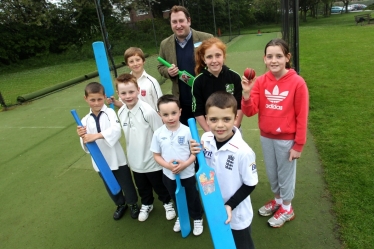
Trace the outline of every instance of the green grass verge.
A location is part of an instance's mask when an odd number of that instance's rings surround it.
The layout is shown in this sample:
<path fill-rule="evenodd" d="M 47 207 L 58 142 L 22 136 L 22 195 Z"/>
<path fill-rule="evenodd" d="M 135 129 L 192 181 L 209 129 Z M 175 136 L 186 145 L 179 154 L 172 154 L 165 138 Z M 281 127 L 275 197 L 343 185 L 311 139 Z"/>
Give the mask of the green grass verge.
<path fill-rule="evenodd" d="M 372 232 L 373 217 L 372 192 L 374 183 L 372 163 L 374 159 L 374 126 L 373 122 L 374 112 L 372 99 L 374 92 L 372 85 L 373 71 L 371 66 L 374 62 L 372 43 L 369 38 L 373 35 L 374 25 L 355 26 L 354 17 L 357 13 L 350 13 L 343 15 L 335 15 L 330 18 L 316 20 L 310 19 L 300 30 L 300 62 L 301 74 L 307 82 L 310 92 L 310 119 L 309 126 L 314 136 L 325 171 L 324 175 L 333 198 L 334 208 L 340 227 L 341 236 L 347 248 L 371 248 L 374 243 Z"/>
<path fill-rule="evenodd" d="M 17 103 L 16 98 L 21 95 L 31 93 L 57 84 L 86 74 L 92 72 L 97 71 L 96 64 L 94 59 L 75 62 L 58 64 L 42 67 L 20 70 L 19 72 L 3 73 L 0 76 L 0 90 L 7 105 L 13 105 Z M 162 80 L 157 71 L 156 66 L 157 61 L 154 56 L 146 59 L 145 69 L 158 80 Z M 123 55 L 114 57 L 115 64 L 120 64 L 123 60 Z M 117 70 L 122 72 L 129 71 L 127 67 L 125 69 Z"/>

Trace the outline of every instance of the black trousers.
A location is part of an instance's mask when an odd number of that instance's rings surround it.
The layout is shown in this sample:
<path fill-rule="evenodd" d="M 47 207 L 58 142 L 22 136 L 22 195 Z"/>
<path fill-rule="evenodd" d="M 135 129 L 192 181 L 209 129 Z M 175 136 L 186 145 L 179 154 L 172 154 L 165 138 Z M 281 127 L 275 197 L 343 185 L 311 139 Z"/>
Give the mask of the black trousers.
<path fill-rule="evenodd" d="M 181 183 L 184 188 L 185 188 L 187 205 L 188 207 L 188 211 L 191 218 L 195 220 L 199 220 L 202 219 L 203 211 L 199 196 L 199 194 L 196 188 L 196 181 L 195 176 L 193 176 L 185 179 L 181 179 Z M 170 195 L 174 202 L 177 209 L 178 209 L 175 197 L 176 185 L 176 180 L 172 180 L 170 179 L 165 175 L 163 175 L 163 180 L 164 184 L 168 190 Z"/>
<path fill-rule="evenodd" d="M 246 228 L 241 230 L 232 230 L 233 235 L 236 246 L 237 249 L 255 249 L 253 241 L 251 237 L 251 226 L 250 226 Z"/>
<path fill-rule="evenodd" d="M 161 169 L 157 171 L 144 173 L 133 172 L 135 182 L 138 189 L 138 192 L 141 199 L 141 203 L 145 205 L 150 205 L 154 203 L 153 190 L 154 190 L 158 196 L 158 199 L 164 204 L 171 202 L 171 198 L 167 189 L 163 183 L 162 178 L 163 174 Z"/>
<path fill-rule="evenodd" d="M 121 190 L 117 195 L 113 195 L 110 190 L 106 183 L 102 177 L 101 173 L 99 172 L 100 177 L 102 178 L 107 191 L 109 195 L 116 205 L 133 204 L 137 203 L 138 199 L 138 197 L 135 186 L 134 185 L 131 173 L 131 171 L 127 165 L 123 166 L 120 166 L 118 170 L 114 170 L 112 171 L 121 188 L 122 192 Z"/>

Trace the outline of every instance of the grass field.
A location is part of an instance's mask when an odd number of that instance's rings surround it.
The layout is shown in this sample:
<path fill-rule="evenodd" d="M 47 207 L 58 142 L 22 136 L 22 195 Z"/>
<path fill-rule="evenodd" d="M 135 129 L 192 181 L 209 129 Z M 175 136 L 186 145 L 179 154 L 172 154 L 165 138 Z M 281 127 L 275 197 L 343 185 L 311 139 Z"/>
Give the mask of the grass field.
<path fill-rule="evenodd" d="M 371 224 L 373 224 L 371 199 L 374 180 L 372 166 L 374 145 L 372 95 L 374 91 L 371 85 L 373 74 L 371 69 L 374 59 L 371 53 L 372 47 L 369 39 L 374 31 L 374 25 L 356 26 L 352 14 L 334 15 L 330 18 L 310 19 L 300 27 L 300 72 L 307 82 L 310 92 L 310 119 L 309 126 L 312 134 L 298 166 L 298 177 L 294 205 L 297 218 L 280 229 L 270 229 L 265 226 L 266 220 L 255 215 L 253 223 L 253 234 L 257 248 L 371 248 L 374 243 Z M 126 217 L 118 223 L 110 219 L 113 207 L 99 179 L 92 169 L 88 157 L 80 149 L 74 130 L 74 123 L 68 111 L 75 107 L 81 116 L 88 111 L 81 98 L 84 82 L 71 88 L 7 112 L 0 112 L 0 139 L 2 146 L 0 150 L 1 188 L 0 224 L 7 229 L 0 233 L 1 248 L 112 248 L 123 247 L 184 248 L 195 244 L 202 248 L 211 248 L 209 233 L 205 231 L 202 237 L 182 240 L 179 235 L 171 232 L 172 223 L 164 221 L 162 207 L 159 203 L 145 226 Z M 261 57 L 265 40 L 273 38 L 277 34 L 264 34 L 261 42 L 250 37 L 249 41 L 239 37 L 229 44 L 228 65 L 240 73 L 247 66 L 254 67 L 259 74 L 264 71 Z M 260 182 L 252 196 L 255 211 L 271 196 L 263 168 L 262 156 L 258 138 L 256 119 L 246 119 L 244 135 L 246 140 L 256 152 L 259 168 Z M 47 83 L 51 78 L 44 79 L 43 71 L 31 71 L 13 84 L 24 84 L 37 76 Z M 74 71 L 77 66 L 73 64 L 56 75 L 64 75 Z M 330 193 L 337 221 L 331 216 Z M 9 74 L 0 76 L 2 87 L 4 80 L 10 81 Z M 163 87 L 164 94 L 171 89 L 167 82 Z M 172 244 L 166 243 L 163 237 L 173 240 Z M 339 235 L 342 245 L 334 238 Z M 327 184 L 326 189 L 320 173 Z M 318 164 L 323 164 L 323 172 Z"/>
<path fill-rule="evenodd" d="M 310 129 L 314 136 L 325 172 L 324 176 L 334 201 L 334 211 L 337 215 L 342 239 L 347 248 L 371 248 L 374 243 L 374 239 L 372 235 L 372 226 L 374 219 L 370 214 L 374 211 L 371 201 L 374 183 L 372 163 L 374 159 L 374 127 L 373 123 L 374 113 L 372 97 L 374 93 L 372 85 L 373 77 L 373 71 L 370 65 L 374 63 L 373 46 L 367 39 L 373 35 L 374 25 L 356 26 L 353 20 L 354 13 L 346 15 L 334 15 L 331 22 L 328 18 L 320 20 L 312 20 L 300 29 L 300 60 L 301 74 L 307 82 L 310 92 Z"/>

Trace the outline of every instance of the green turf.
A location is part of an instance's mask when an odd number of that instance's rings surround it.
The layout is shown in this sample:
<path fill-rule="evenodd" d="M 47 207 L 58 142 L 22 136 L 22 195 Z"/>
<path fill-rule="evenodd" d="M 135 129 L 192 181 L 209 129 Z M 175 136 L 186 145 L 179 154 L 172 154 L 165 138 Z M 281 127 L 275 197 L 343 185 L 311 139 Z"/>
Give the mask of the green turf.
<path fill-rule="evenodd" d="M 325 171 L 324 175 L 333 196 L 334 210 L 337 214 L 341 235 L 347 248 L 373 248 L 374 238 L 372 234 L 372 224 L 374 223 L 372 203 L 372 196 L 374 182 L 373 178 L 374 170 L 372 166 L 374 158 L 373 120 L 374 116 L 373 101 L 373 74 L 372 65 L 374 61 L 372 43 L 366 41 L 373 36 L 374 25 L 354 25 L 354 12 L 346 16 L 339 16 L 334 17 L 337 22 L 320 27 L 319 23 L 312 22 L 305 27 L 300 34 L 301 57 L 300 61 L 301 73 L 305 78 L 308 84 L 311 98 L 310 115 L 310 128 L 314 135 Z"/>
<path fill-rule="evenodd" d="M 25 94 L 32 93 L 51 86 L 88 74 L 97 70 L 95 61 L 94 59 L 82 61 L 48 66 L 41 68 L 25 70 L 20 70 L 20 72 L 4 73 L 0 74 L 0 90 L 4 98 L 6 105 L 10 106 L 17 104 L 17 97 Z M 159 74 L 156 67 L 158 63 L 156 54 L 146 58 L 145 68 L 149 74 L 153 75 L 158 81 L 163 81 L 163 79 Z M 115 65 L 120 64 L 123 60 L 123 56 L 118 56 L 114 58 L 115 60 Z M 128 67 L 123 67 L 118 69 L 118 73 L 125 72 L 129 72 Z M 113 71 L 111 75 L 115 75 Z"/>
<path fill-rule="evenodd" d="M 76 108 L 80 117 L 87 113 L 88 108 L 83 100 L 83 90 L 87 81 L 77 85 L 6 112 L 0 112 L 0 135 L 2 147 L 0 151 L 0 167 L 2 178 L 0 182 L 0 224 L 4 228 L 0 234 L 1 248 L 181 248 L 213 248 L 206 221 L 203 235 L 199 237 L 190 236 L 184 239 L 172 231 L 173 221 L 166 221 L 162 204 L 156 200 L 154 210 L 147 221 L 142 223 L 131 219 L 127 212 L 121 221 L 113 221 L 112 216 L 115 206 L 107 195 L 101 180 L 92 168 L 90 158 L 81 148 L 76 134 L 74 121 L 70 114 L 70 110 Z M 252 226 L 253 236 L 257 248 L 340 248 L 340 242 L 335 238 L 336 222 L 331 214 L 331 207 L 328 194 L 321 176 L 322 171 L 314 144 L 310 133 L 303 156 L 298 165 L 298 173 L 296 187 L 296 197 L 293 203 L 297 218 L 280 229 L 272 229 L 266 225 L 267 218 L 256 215 L 256 210 L 271 197 L 270 189 L 265 173 L 260 144 L 256 117 L 243 119 L 243 136 L 256 153 L 259 176 L 259 183 L 252 195 L 252 201 L 255 213 Z M 261 74 L 262 62 L 262 50 L 268 40 L 279 35 L 274 33 L 261 36 L 252 35 L 235 38 L 228 48 L 227 65 L 241 74 L 246 67 L 253 67 Z M 170 80 L 161 86 L 164 93 L 170 92 Z"/>

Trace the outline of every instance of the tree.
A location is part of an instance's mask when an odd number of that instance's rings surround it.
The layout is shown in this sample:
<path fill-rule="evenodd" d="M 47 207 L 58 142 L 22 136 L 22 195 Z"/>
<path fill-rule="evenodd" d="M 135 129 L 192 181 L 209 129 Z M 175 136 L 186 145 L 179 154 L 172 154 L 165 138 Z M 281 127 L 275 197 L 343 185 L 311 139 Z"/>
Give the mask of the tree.
<path fill-rule="evenodd" d="M 32 56 L 44 54 L 49 51 L 49 42 L 46 30 L 51 27 L 50 16 L 51 18 L 51 10 L 53 9 L 53 5 L 43 0 L 2 0 L 0 3 L 0 34 L 2 38 L 0 41 L 0 62 L 6 64 L 22 59 L 28 58 Z"/>
<path fill-rule="evenodd" d="M 349 0 L 342 0 L 343 4 L 345 7 L 345 13 L 348 13 L 348 6 L 351 1 Z"/>

